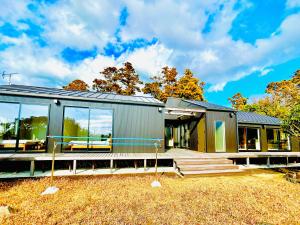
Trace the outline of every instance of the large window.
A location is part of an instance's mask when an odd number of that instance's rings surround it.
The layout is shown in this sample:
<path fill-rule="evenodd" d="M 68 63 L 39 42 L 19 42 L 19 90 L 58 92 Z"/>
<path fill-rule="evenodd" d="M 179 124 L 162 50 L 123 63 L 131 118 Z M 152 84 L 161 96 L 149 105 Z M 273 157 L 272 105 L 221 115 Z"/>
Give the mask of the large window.
<path fill-rule="evenodd" d="M 267 129 L 267 134 L 268 150 L 290 150 L 290 141 L 288 135 L 281 130 L 280 129 L 268 128 Z"/>
<path fill-rule="evenodd" d="M 257 128 L 243 127 L 239 127 L 238 129 L 239 141 L 239 150 L 260 150 L 260 135 L 259 131 L 261 131 Z"/>
<path fill-rule="evenodd" d="M 108 109 L 95 109 L 72 107 L 65 107 L 64 116 L 64 128 L 63 132 L 64 140 L 64 150 L 68 151 L 87 150 L 94 150 L 99 151 L 106 150 L 111 150 L 112 124 L 112 120 L 113 114 L 112 110 Z"/>
<path fill-rule="evenodd" d="M 18 103 L 0 103 L 0 108 L 5 110 L 0 110 L 0 150 L 8 150 L 31 151 L 44 151 L 46 148 L 46 142 L 48 123 L 48 106 L 42 105 L 16 104 Z"/>
<path fill-rule="evenodd" d="M 225 142 L 225 122 L 223 121 L 215 121 L 215 146 L 216 152 L 224 152 L 226 151 Z"/>

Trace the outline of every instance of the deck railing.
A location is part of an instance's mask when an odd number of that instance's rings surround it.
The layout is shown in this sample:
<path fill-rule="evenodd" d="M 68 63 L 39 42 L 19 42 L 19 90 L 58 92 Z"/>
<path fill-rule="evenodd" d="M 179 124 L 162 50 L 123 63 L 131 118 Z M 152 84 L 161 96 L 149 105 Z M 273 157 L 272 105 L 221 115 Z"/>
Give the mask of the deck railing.
<path fill-rule="evenodd" d="M 53 183 L 54 172 L 55 162 L 55 157 L 56 149 L 58 145 L 67 145 L 71 146 L 71 150 L 73 149 L 72 146 L 74 146 L 77 148 L 90 149 L 90 147 L 94 148 L 95 145 L 97 149 L 98 148 L 103 148 L 107 147 L 111 150 L 112 146 L 122 146 L 126 147 L 126 146 L 130 147 L 134 146 L 149 147 L 154 147 L 156 156 L 155 159 L 155 173 L 157 177 L 157 159 L 158 149 L 162 147 L 162 143 L 163 139 L 157 138 L 144 138 L 128 137 L 130 138 L 122 137 L 117 138 L 115 137 L 93 137 L 87 136 L 89 137 L 66 136 L 50 136 L 52 135 L 46 137 L 54 141 L 54 145 L 52 153 L 51 179 L 51 183 Z M 79 141 L 70 141 L 68 142 L 64 139 L 74 139 Z M 84 139 L 84 141 L 80 141 L 80 140 Z M 102 141 L 104 143 L 98 143 Z M 87 142 L 85 143 L 82 142 Z"/>

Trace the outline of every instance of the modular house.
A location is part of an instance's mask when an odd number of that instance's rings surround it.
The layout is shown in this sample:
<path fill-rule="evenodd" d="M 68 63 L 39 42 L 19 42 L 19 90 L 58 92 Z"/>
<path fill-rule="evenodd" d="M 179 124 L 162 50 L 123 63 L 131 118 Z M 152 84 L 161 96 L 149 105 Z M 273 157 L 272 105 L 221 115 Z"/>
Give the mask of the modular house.
<path fill-rule="evenodd" d="M 276 118 L 260 115 L 253 113 L 239 112 L 231 108 L 204 102 L 170 98 L 165 104 L 151 97 L 141 96 L 124 96 L 109 93 L 70 91 L 54 88 L 38 87 L 18 85 L 1 85 L 0 90 L 0 153 L 15 152 L 19 153 L 30 152 L 52 152 L 55 145 L 55 152 L 75 153 L 80 152 L 104 152 L 139 153 L 156 152 L 152 141 L 161 140 L 158 151 L 163 152 L 170 148 L 180 148 L 209 153 L 221 153 L 228 152 L 232 153 L 243 152 L 292 151 L 299 152 L 299 139 L 286 135 L 280 128 L 280 121 Z M 60 137 L 56 139 L 46 137 L 50 135 Z"/>

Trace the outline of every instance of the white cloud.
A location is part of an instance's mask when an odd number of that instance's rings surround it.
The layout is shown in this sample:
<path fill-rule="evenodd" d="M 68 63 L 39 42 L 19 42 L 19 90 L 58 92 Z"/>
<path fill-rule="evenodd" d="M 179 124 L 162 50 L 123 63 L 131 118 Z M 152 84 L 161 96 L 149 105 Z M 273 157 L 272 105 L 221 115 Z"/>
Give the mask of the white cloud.
<path fill-rule="evenodd" d="M 300 0 L 287 0 L 286 5 L 287 8 L 291 8 L 300 7 Z"/>
<path fill-rule="evenodd" d="M 59 59 L 60 58 L 55 57 L 55 54 L 52 49 L 42 48 L 32 42 L 32 40 L 25 35 L 20 36 L 22 37 L 16 38 L 1 38 L 8 44 L 12 43 L 16 45 L 10 47 L 5 51 L 0 51 L 0 68 L 6 71 L 19 73 L 20 75 L 16 77 L 13 81 L 24 84 L 34 84 L 38 81 L 52 77 L 56 79 L 64 79 L 69 76 L 71 76 L 70 66 Z"/>
<path fill-rule="evenodd" d="M 138 71 L 149 76 L 157 75 L 161 71 L 162 67 L 167 66 L 167 65 L 171 66 L 170 58 L 172 53 L 172 50 L 166 48 L 164 45 L 160 44 L 156 44 L 142 49 L 137 49 L 137 50 L 131 53 L 123 55 L 120 58 L 121 61 L 127 61 L 131 62 L 136 69 Z"/>
<path fill-rule="evenodd" d="M 114 34 L 119 22 L 118 20 L 122 5 L 118 1 L 114 0 L 113 1 L 107 0 L 99 1 L 89 0 L 81 1 L 72 0 L 68 1 L 60 1 L 56 4 L 49 5 L 45 5 L 40 9 L 42 14 L 45 16 L 45 22 L 44 27 L 45 31 L 43 35 L 50 44 L 53 45 L 67 46 L 81 50 L 86 49 L 90 49 L 94 47 L 103 48 L 106 44 L 106 43 L 114 39 Z"/>
<path fill-rule="evenodd" d="M 266 68 L 262 68 L 260 71 L 261 76 L 264 76 L 268 74 L 274 70 L 272 69 Z"/>
<path fill-rule="evenodd" d="M 210 50 L 206 50 L 200 53 L 201 60 L 202 60 L 206 63 L 210 63 L 218 61 L 219 59 L 214 51 Z"/>

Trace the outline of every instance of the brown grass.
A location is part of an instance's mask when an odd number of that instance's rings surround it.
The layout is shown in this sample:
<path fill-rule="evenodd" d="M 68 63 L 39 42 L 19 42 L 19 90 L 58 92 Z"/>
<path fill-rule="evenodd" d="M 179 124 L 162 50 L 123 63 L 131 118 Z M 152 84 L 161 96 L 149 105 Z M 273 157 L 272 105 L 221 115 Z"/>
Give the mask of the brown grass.
<path fill-rule="evenodd" d="M 107 177 L 96 177 L 56 178 L 55 184 L 60 188 L 59 192 L 51 196 L 40 196 L 49 183 L 49 179 L 0 182 L 0 205 L 10 205 L 14 210 L 10 217 L 4 219 L 3 224 L 300 224 L 300 185 L 287 182 L 280 173 L 263 173 L 259 174 L 251 174 L 240 176 L 208 177 L 188 178 L 184 179 L 171 177 L 161 177 L 162 188 L 152 189 L 149 184 L 153 181 L 153 176 L 133 177 L 123 177 L 119 176 Z"/>

